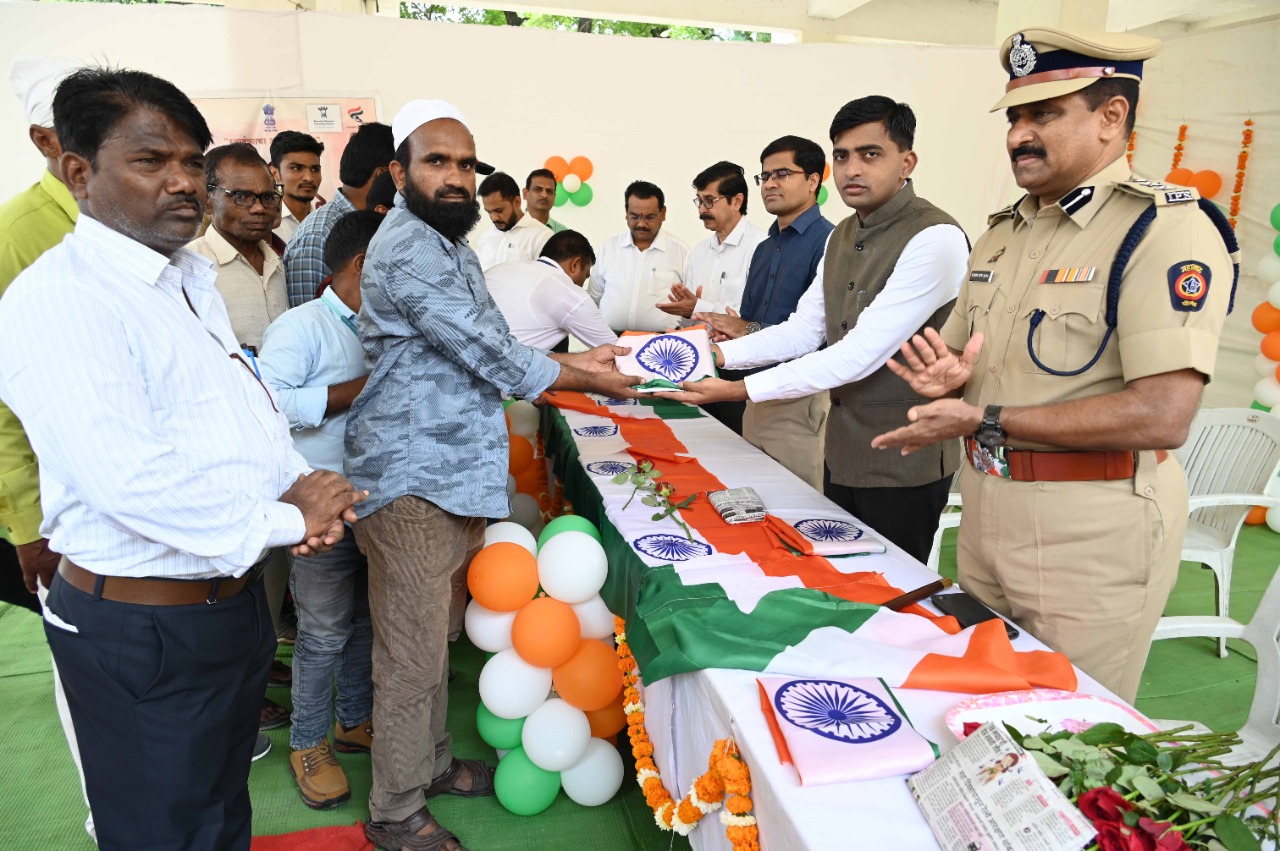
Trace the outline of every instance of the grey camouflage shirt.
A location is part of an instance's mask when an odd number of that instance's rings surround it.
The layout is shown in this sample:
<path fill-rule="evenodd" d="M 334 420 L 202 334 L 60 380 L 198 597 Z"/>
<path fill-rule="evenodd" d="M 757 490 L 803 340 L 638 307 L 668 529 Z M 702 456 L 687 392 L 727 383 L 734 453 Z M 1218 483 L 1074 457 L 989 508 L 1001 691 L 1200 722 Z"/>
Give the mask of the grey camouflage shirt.
<path fill-rule="evenodd" d="M 400 197 L 368 247 L 361 285 L 363 303 L 358 319 L 361 342 L 372 367 L 367 384 L 350 409 L 346 430 L 346 474 L 357 489 L 369 489 L 370 497 L 356 506 L 357 515 L 365 517 L 402 495 L 417 495 L 458 516 L 506 517 L 510 509 L 506 490 L 509 444 L 500 396 L 534 398 L 558 378 L 559 364 L 516 341 L 487 290 L 477 257 L 464 238 L 453 244 L 403 206 Z"/>

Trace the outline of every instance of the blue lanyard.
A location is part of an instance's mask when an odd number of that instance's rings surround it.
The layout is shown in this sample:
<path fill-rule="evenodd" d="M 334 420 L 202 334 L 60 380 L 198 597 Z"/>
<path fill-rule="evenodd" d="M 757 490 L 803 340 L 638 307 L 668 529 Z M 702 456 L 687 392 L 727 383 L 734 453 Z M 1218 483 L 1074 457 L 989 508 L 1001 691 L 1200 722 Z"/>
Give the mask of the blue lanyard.
<path fill-rule="evenodd" d="M 359 340 L 359 334 L 357 326 L 355 322 L 351 317 L 340 312 L 322 295 L 321 300 L 329 310 L 343 322 Z M 325 293 L 331 292 L 331 288 Z"/>

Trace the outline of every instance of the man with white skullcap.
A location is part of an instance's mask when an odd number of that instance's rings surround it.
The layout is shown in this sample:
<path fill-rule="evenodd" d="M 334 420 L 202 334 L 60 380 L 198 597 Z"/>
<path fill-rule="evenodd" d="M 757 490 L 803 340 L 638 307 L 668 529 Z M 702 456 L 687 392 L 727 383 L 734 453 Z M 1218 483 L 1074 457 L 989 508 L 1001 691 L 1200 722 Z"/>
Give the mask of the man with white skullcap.
<path fill-rule="evenodd" d="M 434 819 L 423 800 L 442 793 L 471 797 L 493 794 L 494 769 L 481 761 L 454 759 L 446 726 L 448 637 L 460 629 L 468 564 L 484 542 L 485 518 L 508 516 L 508 446 L 501 397 L 536 398 L 546 390 L 572 389 L 626 397 L 640 380 L 616 372 L 614 358 L 628 349 L 606 344 L 584 353 L 546 355 L 518 343 L 486 288 L 478 258 L 464 237 L 479 219 L 475 174 L 482 168 L 465 117 L 452 103 L 421 99 L 403 106 L 392 123 L 396 155 L 390 169 L 400 194 L 368 248 L 363 274 L 359 332 L 372 370 L 365 388 L 349 410 L 345 465 L 350 478 L 373 495 L 360 509 L 355 538 L 369 561 L 369 599 L 374 628 L 373 780 L 366 836 L 381 850 L 460 851 L 462 843 Z"/>
<path fill-rule="evenodd" d="M 10 82 L 27 115 L 29 137 L 47 164 L 37 183 L 0 205 L 0 298 L 17 275 L 72 231 L 78 215 L 78 205 L 62 181 L 59 159 L 62 151 L 54 126 L 52 107 L 54 93 L 61 80 L 79 66 L 68 59 L 53 57 L 20 57 L 12 63 Z M 59 563 L 59 555 L 49 549 L 47 541 L 40 535 L 41 513 L 37 460 L 19 419 L 0 401 L 0 549 L 5 550 L 2 568 L 8 575 L 13 569 L 7 540 L 14 545 L 27 591 L 44 597 Z M 79 752 L 62 685 L 54 667 L 55 702 L 84 788 Z M 92 815 L 86 820 L 86 831 L 94 835 Z M 27 601 L 15 600 L 18 604 L 38 608 L 30 596 Z"/>

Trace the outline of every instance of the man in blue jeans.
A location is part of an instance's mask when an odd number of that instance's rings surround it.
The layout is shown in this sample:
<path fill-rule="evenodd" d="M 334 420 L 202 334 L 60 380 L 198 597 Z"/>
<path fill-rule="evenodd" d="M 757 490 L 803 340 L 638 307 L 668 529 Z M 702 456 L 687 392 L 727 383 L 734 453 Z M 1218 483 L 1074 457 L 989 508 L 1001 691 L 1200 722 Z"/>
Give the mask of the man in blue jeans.
<path fill-rule="evenodd" d="M 350 534 L 329 552 L 311 557 L 295 556 L 290 582 L 299 617 L 293 667 L 290 767 L 305 804 L 316 809 L 336 807 L 350 798 L 350 787 L 333 751 L 369 753 L 372 743 L 371 621 L 369 612 L 367 562 Z M 366 383 L 368 370 L 354 323 L 361 304 L 360 279 L 366 248 L 384 217 L 368 210 L 345 214 L 334 226 L 324 248 L 324 262 L 333 272 L 332 282 L 319 298 L 289 310 L 267 327 L 260 359 L 263 378 L 271 385 L 289 422 L 297 450 L 315 469 L 342 470 L 347 410 Z M 328 739 L 335 679 L 337 724 L 332 748 Z"/>

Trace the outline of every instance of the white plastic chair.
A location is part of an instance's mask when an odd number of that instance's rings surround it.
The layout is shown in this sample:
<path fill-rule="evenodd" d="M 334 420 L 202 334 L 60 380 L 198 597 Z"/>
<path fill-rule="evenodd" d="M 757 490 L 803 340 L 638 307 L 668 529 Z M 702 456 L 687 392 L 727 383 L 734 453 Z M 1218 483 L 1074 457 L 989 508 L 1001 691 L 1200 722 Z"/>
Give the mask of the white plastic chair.
<path fill-rule="evenodd" d="M 1211 616 L 1183 616 L 1162 618 L 1154 638 L 1159 639 L 1202 636 L 1218 638 L 1223 641 L 1229 638 L 1243 639 L 1254 647 L 1257 657 L 1257 677 L 1255 691 L 1249 714 L 1244 726 L 1239 732 L 1242 742 L 1222 761 L 1234 765 L 1260 761 L 1280 742 L 1280 570 L 1273 577 L 1251 621 L 1245 625 L 1227 617 Z M 1163 729 L 1174 729 L 1181 722 L 1155 721 Z"/>
<path fill-rule="evenodd" d="M 959 471 L 953 478 L 952 489 L 948 496 L 947 504 L 940 516 L 938 527 L 934 534 L 930 552 L 927 561 L 927 566 L 932 572 L 937 573 L 939 568 L 940 552 L 944 531 L 949 528 L 959 528 L 961 517 L 961 497 L 958 490 Z"/>
<path fill-rule="evenodd" d="M 1194 419 L 1187 442 L 1174 453 L 1186 473 L 1189 495 L 1189 518 L 1181 559 L 1200 564 L 1213 572 L 1217 591 L 1217 614 L 1222 619 L 1229 615 L 1231 577 L 1237 537 L 1251 506 L 1280 506 L 1280 498 L 1264 495 L 1280 466 L 1280 418 L 1261 411 L 1243 408 L 1201 409 Z M 1226 657 L 1226 639 L 1219 636 L 1219 657 Z M 1161 632 L 1165 622 L 1178 619 L 1163 618 L 1154 638 L 1169 637 Z"/>

